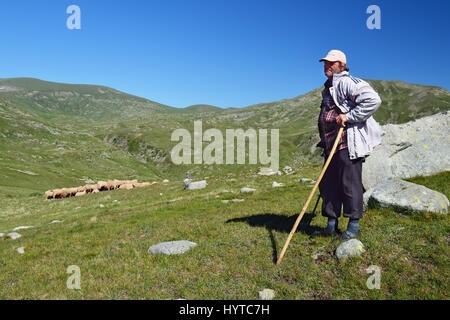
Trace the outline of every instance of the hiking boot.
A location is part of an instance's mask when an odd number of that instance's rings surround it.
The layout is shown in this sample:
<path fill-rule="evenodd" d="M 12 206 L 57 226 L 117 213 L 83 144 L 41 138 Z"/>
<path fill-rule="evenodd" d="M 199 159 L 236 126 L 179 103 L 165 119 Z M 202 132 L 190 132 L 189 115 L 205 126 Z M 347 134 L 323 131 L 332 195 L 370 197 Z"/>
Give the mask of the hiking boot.
<path fill-rule="evenodd" d="M 359 230 L 355 233 L 348 230 L 345 230 L 341 235 L 341 239 L 344 240 L 348 240 L 360 237 L 360 235 L 361 235 Z"/>

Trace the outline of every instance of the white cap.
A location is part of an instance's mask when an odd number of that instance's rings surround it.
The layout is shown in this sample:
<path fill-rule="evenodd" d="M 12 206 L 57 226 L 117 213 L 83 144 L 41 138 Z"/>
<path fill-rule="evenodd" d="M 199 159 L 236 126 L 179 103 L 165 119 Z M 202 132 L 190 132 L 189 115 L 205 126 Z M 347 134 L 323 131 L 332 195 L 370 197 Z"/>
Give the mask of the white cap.
<path fill-rule="evenodd" d="M 339 61 L 344 64 L 346 64 L 346 57 L 344 53 L 342 51 L 338 50 L 332 50 L 330 51 L 329 51 L 326 57 L 319 60 L 319 62 L 326 61 L 334 62 L 335 61 Z"/>

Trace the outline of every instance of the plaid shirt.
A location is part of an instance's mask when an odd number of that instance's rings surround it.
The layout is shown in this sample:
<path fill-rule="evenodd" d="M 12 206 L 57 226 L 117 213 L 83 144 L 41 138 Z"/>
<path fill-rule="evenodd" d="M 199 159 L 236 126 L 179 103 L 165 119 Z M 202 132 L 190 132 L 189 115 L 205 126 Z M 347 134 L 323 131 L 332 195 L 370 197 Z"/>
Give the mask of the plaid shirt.
<path fill-rule="evenodd" d="M 321 105 L 321 109 L 318 121 L 319 133 L 321 141 L 319 145 L 320 147 L 324 148 L 325 154 L 328 158 L 329 153 L 330 153 L 338 133 L 340 126 L 336 123 L 336 119 L 339 114 L 342 113 L 339 109 L 335 104 L 333 99 L 328 89 L 331 87 L 331 81 L 327 80 L 324 85 L 325 87 L 325 93 L 323 97 Z M 343 131 L 342 136 L 338 145 L 337 150 L 347 148 L 347 127 L 345 127 Z"/>

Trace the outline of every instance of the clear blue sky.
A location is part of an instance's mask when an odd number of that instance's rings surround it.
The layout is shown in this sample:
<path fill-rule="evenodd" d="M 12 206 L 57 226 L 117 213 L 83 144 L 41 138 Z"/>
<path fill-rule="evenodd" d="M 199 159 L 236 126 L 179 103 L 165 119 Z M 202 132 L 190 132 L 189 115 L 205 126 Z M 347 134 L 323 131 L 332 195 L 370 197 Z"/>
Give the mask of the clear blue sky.
<path fill-rule="evenodd" d="M 33 77 L 54 82 L 100 84 L 176 107 L 183 107 L 195 104 L 210 104 L 222 107 L 242 107 L 262 102 L 269 102 L 297 96 L 322 85 L 325 79 L 322 64 L 317 61 L 331 49 L 341 49 L 346 53 L 351 73 L 360 78 L 397 80 L 441 86 L 449 89 L 450 57 L 450 1 L 372 0 L 334 1 L 266 0 L 130 0 L 126 1 L 112 0 L 17 0 L 0 2 L 0 78 Z M 65 8 L 76 3 L 81 9 L 81 30 L 70 30 L 65 26 L 68 15 Z M 365 26 L 368 15 L 365 10 L 372 3 L 381 8 L 381 30 L 370 30 Z"/>

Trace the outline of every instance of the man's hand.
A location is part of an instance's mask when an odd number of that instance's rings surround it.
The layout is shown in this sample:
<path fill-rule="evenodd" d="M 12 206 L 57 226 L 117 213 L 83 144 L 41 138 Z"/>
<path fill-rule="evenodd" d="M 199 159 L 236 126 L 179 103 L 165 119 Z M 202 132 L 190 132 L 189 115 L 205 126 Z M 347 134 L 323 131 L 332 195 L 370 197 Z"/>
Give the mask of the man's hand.
<path fill-rule="evenodd" d="M 339 114 L 336 119 L 336 123 L 340 126 L 343 127 L 345 127 L 347 122 L 347 119 L 345 114 Z"/>

